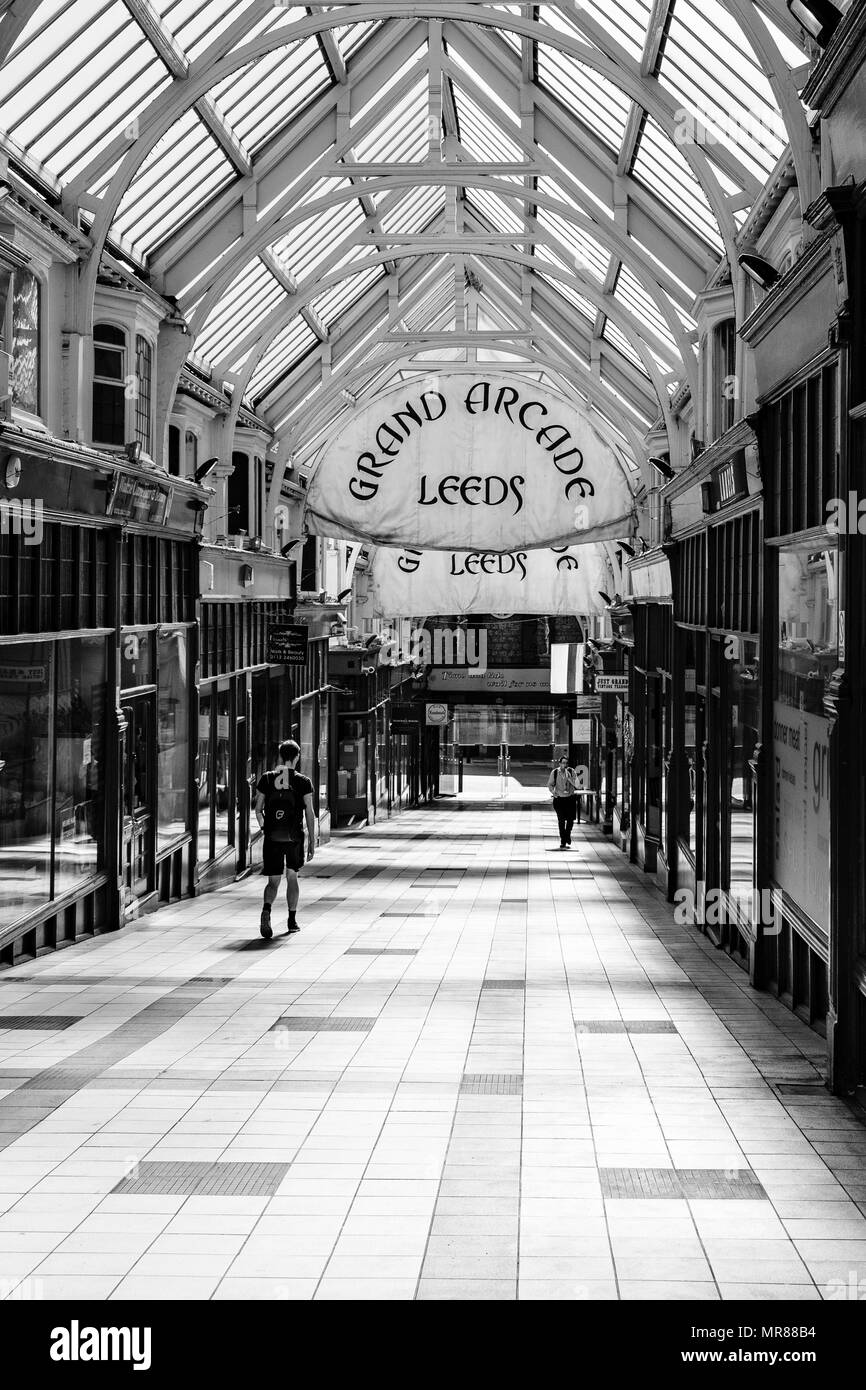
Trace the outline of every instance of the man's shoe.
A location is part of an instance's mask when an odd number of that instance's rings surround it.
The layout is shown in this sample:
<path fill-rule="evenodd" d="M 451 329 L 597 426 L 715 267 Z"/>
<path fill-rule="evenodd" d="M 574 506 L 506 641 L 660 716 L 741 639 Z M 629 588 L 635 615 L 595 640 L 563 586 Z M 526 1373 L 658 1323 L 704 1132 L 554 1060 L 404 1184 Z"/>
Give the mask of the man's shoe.
<path fill-rule="evenodd" d="M 290 919 L 288 925 L 287 934 L 291 935 L 300 932 L 300 928 L 296 921 Z"/>
<path fill-rule="evenodd" d="M 271 924 L 271 907 L 266 905 L 262 910 L 260 921 L 260 934 L 266 940 L 271 940 L 273 936 L 273 930 Z"/>

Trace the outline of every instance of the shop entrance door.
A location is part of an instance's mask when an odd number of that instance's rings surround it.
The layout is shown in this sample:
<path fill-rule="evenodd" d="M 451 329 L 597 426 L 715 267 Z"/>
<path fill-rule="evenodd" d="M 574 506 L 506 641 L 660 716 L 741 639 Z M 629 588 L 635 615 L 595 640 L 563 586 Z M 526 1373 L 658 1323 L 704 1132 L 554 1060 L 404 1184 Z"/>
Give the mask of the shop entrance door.
<path fill-rule="evenodd" d="M 126 722 L 123 780 L 123 872 L 126 900 L 139 899 L 153 891 L 155 871 L 154 857 L 155 841 L 155 737 L 156 715 L 154 695 L 148 694 L 130 700 L 122 707 Z"/>
<path fill-rule="evenodd" d="M 237 873 L 243 872 L 248 867 L 250 852 L 249 834 L 250 828 L 251 795 L 249 777 L 247 735 L 247 723 L 245 719 L 237 719 L 235 727 L 235 752 L 237 812 L 236 848 L 237 852 Z"/>

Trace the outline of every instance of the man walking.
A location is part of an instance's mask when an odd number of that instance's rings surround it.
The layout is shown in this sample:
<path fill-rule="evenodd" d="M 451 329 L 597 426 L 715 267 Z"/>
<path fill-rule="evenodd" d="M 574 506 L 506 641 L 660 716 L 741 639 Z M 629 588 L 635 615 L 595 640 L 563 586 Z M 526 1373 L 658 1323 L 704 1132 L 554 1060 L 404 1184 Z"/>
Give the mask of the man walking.
<path fill-rule="evenodd" d="M 567 756 L 562 756 L 556 768 L 552 770 L 548 783 L 548 789 L 551 793 L 558 822 L 561 842 L 560 849 L 567 849 L 571 844 L 571 834 L 576 813 L 576 779 L 574 771 L 569 765 Z"/>
<path fill-rule="evenodd" d="M 266 940 L 272 939 L 271 908 L 277 896 L 284 871 L 287 879 L 288 935 L 300 931 L 296 918 L 300 890 L 298 872 L 305 862 L 304 823 L 305 818 L 308 842 L 306 863 L 314 860 L 316 826 L 313 802 L 313 785 L 309 779 L 296 770 L 301 748 L 293 739 L 280 743 L 279 752 L 280 764 L 276 770 L 266 772 L 258 782 L 255 812 L 258 823 L 264 834 L 263 851 L 263 873 L 268 877 L 260 923 L 261 936 Z"/>

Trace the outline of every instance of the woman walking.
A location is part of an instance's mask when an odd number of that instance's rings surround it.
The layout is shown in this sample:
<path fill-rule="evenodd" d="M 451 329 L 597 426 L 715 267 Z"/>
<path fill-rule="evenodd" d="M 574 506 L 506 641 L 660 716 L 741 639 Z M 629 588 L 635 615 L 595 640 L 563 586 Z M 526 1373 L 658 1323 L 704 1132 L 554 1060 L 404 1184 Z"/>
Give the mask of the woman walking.
<path fill-rule="evenodd" d="M 567 756 L 562 756 L 556 768 L 552 770 L 548 783 L 548 790 L 552 793 L 554 807 L 558 821 L 561 841 L 560 848 L 564 850 L 571 845 L 571 834 L 576 812 L 576 779 L 574 771 L 569 765 Z"/>

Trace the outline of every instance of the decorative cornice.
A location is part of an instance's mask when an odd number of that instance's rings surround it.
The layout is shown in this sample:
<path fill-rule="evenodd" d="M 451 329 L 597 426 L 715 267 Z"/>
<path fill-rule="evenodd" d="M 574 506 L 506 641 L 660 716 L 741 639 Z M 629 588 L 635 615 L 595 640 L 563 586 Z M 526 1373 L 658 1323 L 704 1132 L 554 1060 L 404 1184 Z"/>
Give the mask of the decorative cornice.
<path fill-rule="evenodd" d="M 827 117 L 844 94 L 853 79 L 866 62 L 866 6 L 855 0 L 836 30 L 830 43 L 818 59 L 801 93 L 802 101 L 812 109 L 820 111 L 823 117 Z"/>
<path fill-rule="evenodd" d="M 129 464 L 114 455 L 7 422 L 0 422 L 0 448 L 25 454 L 35 459 L 57 463 L 112 475 L 119 474 L 160 485 L 170 486 L 175 492 L 206 502 L 212 491 L 191 481 L 172 475 L 157 467 L 145 468 Z"/>
<path fill-rule="evenodd" d="M 682 470 L 661 489 L 661 494 L 666 501 L 677 497 L 707 480 L 713 469 L 742 450 L 757 443 L 754 431 L 746 418 L 742 418 L 704 449 L 692 463 Z"/>
<path fill-rule="evenodd" d="M 790 312 L 792 305 L 805 296 L 827 273 L 832 271 L 832 232 L 826 232 L 806 247 L 803 254 L 777 282 L 739 329 L 739 335 L 751 346 L 760 341 Z"/>

